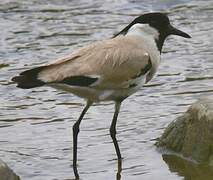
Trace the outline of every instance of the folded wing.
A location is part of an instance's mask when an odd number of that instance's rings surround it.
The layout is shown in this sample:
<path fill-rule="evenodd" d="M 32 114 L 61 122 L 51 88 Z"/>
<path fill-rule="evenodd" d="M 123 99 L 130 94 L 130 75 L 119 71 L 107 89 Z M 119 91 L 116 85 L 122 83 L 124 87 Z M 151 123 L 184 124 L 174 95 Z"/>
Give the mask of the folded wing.
<path fill-rule="evenodd" d="M 140 44 L 139 39 L 131 37 L 118 36 L 118 37 L 111 39 L 97 42 L 83 48 L 82 48 L 68 56 L 57 60 L 55 62 L 46 65 L 22 72 L 19 76 L 14 77 L 12 80 L 18 83 L 18 87 L 23 88 L 31 88 L 41 86 L 45 84 L 56 83 L 60 83 L 67 84 L 73 86 L 87 86 L 99 88 L 121 88 L 125 87 L 125 82 L 133 78 L 138 76 L 145 75 L 152 67 L 149 55 Z"/>

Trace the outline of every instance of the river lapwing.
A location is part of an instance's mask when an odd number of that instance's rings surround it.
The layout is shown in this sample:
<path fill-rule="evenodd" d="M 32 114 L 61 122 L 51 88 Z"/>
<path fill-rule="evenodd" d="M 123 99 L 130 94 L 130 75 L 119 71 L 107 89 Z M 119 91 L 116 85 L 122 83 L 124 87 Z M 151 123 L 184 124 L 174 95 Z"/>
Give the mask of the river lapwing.
<path fill-rule="evenodd" d="M 25 89 L 34 88 L 46 85 L 74 94 L 86 100 L 86 104 L 79 118 L 73 126 L 73 168 L 76 179 L 80 179 L 77 168 L 77 139 L 79 131 L 79 126 L 85 114 L 89 108 L 94 102 L 107 101 L 115 101 L 115 110 L 110 129 L 110 134 L 114 144 L 119 164 L 121 165 L 121 153 L 116 138 L 116 127 L 117 119 L 122 101 L 140 89 L 143 85 L 152 79 L 158 68 L 160 61 L 160 56 L 165 39 L 170 35 L 177 35 L 187 38 L 191 37 L 187 34 L 177 29 L 172 26 L 166 14 L 160 13 L 147 13 L 139 16 L 112 38 L 106 40 L 98 41 L 77 50 L 65 57 L 63 57 L 51 63 L 25 71 L 11 79 L 18 84 L 17 87 Z"/>

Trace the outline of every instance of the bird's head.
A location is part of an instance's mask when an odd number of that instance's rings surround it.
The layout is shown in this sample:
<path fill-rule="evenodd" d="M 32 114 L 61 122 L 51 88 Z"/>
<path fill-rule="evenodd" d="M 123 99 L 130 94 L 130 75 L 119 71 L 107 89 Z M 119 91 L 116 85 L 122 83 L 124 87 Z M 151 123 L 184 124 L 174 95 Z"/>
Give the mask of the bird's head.
<path fill-rule="evenodd" d="M 176 35 L 181 36 L 185 38 L 191 38 L 188 34 L 180 30 L 179 30 L 171 25 L 169 19 L 167 15 L 163 13 L 146 13 L 148 14 L 144 14 L 136 18 L 127 26 L 115 36 L 122 34 L 122 35 L 131 34 L 136 34 L 141 32 L 145 32 L 148 35 L 152 36 L 155 40 L 157 44 L 159 50 L 161 51 L 165 39 L 170 35 Z"/>

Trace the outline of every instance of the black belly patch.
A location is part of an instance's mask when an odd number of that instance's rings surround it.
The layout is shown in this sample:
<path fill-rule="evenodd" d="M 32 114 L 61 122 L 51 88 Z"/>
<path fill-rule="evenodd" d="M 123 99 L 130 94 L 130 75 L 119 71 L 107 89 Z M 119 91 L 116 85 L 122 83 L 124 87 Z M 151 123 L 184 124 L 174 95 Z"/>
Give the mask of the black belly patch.
<path fill-rule="evenodd" d="M 98 78 L 94 78 L 86 76 L 74 76 L 66 78 L 61 81 L 57 82 L 58 83 L 62 83 L 74 86 L 80 86 L 84 87 L 89 86 L 98 80 Z"/>
<path fill-rule="evenodd" d="M 135 79 L 141 76 L 146 74 L 151 68 L 152 67 L 152 63 L 150 59 L 149 58 L 148 64 L 142 69 L 141 69 L 140 73 L 132 77 L 132 79 Z"/>

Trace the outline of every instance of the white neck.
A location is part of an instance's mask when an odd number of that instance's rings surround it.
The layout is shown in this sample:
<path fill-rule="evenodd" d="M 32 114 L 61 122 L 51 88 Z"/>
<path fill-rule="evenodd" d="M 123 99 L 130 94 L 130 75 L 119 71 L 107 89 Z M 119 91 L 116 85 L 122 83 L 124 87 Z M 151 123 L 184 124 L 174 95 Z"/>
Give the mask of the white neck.
<path fill-rule="evenodd" d="M 141 42 L 150 56 L 152 61 L 153 68 L 152 70 L 154 75 L 155 70 L 156 71 L 158 66 L 160 62 L 160 52 L 158 48 L 157 47 L 156 40 L 158 40 L 160 35 L 158 31 L 154 28 L 150 26 L 147 24 L 135 24 L 130 28 L 125 36 L 134 36 L 143 39 Z"/>
<path fill-rule="evenodd" d="M 159 38 L 159 32 L 154 28 L 147 24 L 134 24 L 128 31 L 126 35 L 127 36 L 132 35 L 137 36 L 141 36 L 139 37 L 145 38 L 151 40 L 151 39 L 154 40 L 158 40 Z"/>

